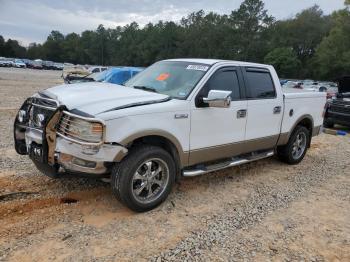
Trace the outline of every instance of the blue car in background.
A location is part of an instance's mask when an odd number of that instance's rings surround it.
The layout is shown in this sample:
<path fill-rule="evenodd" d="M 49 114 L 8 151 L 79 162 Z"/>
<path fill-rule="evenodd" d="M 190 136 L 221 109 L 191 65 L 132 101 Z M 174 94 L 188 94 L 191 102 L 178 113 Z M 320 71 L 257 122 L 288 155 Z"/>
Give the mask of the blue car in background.
<path fill-rule="evenodd" d="M 143 70 L 143 68 L 133 67 L 114 67 L 116 68 L 111 68 L 107 70 L 100 73 L 93 77 L 95 81 L 102 82 L 106 82 L 116 84 L 122 84 Z"/>
<path fill-rule="evenodd" d="M 105 82 L 110 83 L 117 84 L 121 85 L 122 84 L 143 70 L 144 70 L 144 68 L 134 67 L 113 67 L 106 70 L 98 73 L 94 73 L 83 77 L 69 76 L 69 75 L 65 78 L 65 82 L 68 83 L 95 82 L 93 81 L 100 82 Z"/>

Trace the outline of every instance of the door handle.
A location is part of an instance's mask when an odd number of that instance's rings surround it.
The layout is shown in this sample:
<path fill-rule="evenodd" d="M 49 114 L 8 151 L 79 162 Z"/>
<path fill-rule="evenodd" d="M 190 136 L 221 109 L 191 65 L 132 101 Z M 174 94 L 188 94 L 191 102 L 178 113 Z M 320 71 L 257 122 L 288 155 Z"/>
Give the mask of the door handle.
<path fill-rule="evenodd" d="M 247 114 L 247 110 L 245 109 L 240 109 L 242 110 L 238 110 L 237 113 L 237 118 L 245 118 Z"/>
<path fill-rule="evenodd" d="M 282 113 L 281 112 L 281 106 L 276 106 L 275 108 L 274 106 L 273 113 L 276 114 Z"/>

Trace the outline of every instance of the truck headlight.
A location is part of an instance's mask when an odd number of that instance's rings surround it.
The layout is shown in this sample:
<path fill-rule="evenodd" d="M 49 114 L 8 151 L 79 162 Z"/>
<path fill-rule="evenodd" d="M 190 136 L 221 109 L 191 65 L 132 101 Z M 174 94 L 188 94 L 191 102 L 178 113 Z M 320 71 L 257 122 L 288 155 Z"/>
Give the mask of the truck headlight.
<path fill-rule="evenodd" d="M 42 114 L 37 114 L 35 118 L 35 124 L 39 127 L 43 127 L 44 125 L 45 116 Z"/>
<path fill-rule="evenodd" d="M 101 123 L 93 122 L 89 122 L 81 119 L 75 118 L 73 118 L 69 127 L 69 132 L 73 135 L 75 135 L 82 140 L 84 140 L 90 142 L 99 142 L 102 140 L 103 136 L 103 127 Z"/>
<path fill-rule="evenodd" d="M 26 118 L 26 114 L 27 115 L 25 110 L 19 110 L 18 115 L 18 121 L 21 123 L 23 123 L 25 118 Z"/>
<path fill-rule="evenodd" d="M 99 143 L 103 141 L 104 127 L 102 123 L 97 121 L 92 120 L 88 120 L 70 115 L 64 113 L 56 131 L 60 134 L 72 139 L 77 140 L 82 142 L 95 143 Z"/>

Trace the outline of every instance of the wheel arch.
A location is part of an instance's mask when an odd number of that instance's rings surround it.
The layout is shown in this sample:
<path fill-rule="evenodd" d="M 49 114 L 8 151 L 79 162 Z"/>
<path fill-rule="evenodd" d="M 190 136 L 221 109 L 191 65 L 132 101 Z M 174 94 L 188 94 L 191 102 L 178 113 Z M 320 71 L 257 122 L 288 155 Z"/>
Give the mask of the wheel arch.
<path fill-rule="evenodd" d="M 295 122 L 294 124 L 288 133 L 284 137 L 280 137 L 278 145 L 283 145 L 287 143 L 288 143 L 290 137 L 294 131 L 297 126 L 303 126 L 308 129 L 310 137 L 308 146 L 310 146 L 312 134 L 313 134 L 314 122 L 313 118 L 311 115 L 307 114 L 300 116 Z"/>
<path fill-rule="evenodd" d="M 139 144 L 145 144 L 157 146 L 161 147 L 171 154 L 175 161 L 176 166 L 178 171 L 182 168 L 188 164 L 188 158 L 189 154 L 183 150 L 181 144 L 177 138 L 170 133 L 158 130 L 148 130 L 150 131 L 145 131 L 131 135 L 121 141 L 120 144 L 124 145 L 125 147 L 130 148 Z"/>

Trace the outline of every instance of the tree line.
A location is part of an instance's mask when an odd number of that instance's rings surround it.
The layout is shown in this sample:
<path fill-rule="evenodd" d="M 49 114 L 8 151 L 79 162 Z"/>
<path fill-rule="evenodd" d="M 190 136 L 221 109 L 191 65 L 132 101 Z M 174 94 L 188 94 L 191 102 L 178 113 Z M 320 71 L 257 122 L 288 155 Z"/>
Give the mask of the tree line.
<path fill-rule="evenodd" d="M 283 20 L 277 20 L 269 14 L 261 0 L 246 0 L 241 3 L 240 7 L 229 14 L 222 15 L 212 12 L 206 13 L 202 10 L 192 13 L 177 22 L 160 21 L 154 24 L 150 23 L 141 28 L 135 21 L 123 27 L 105 28 L 102 24 L 95 30 L 86 30 L 80 34 L 72 33 L 64 35 L 58 31 L 52 31 L 43 44 L 33 43 L 26 49 L 15 40 L 9 39 L 5 41 L 0 35 L 0 56 L 50 60 L 57 62 L 69 62 L 77 64 L 121 65 L 130 66 L 147 66 L 161 59 L 190 57 L 195 58 L 212 58 L 258 62 L 271 64 L 275 66 L 280 77 L 295 78 L 333 79 L 341 75 L 350 73 L 350 0 L 346 0 L 343 9 L 334 12 L 330 15 L 325 15 L 317 5 L 301 11 L 292 18 Z"/>

